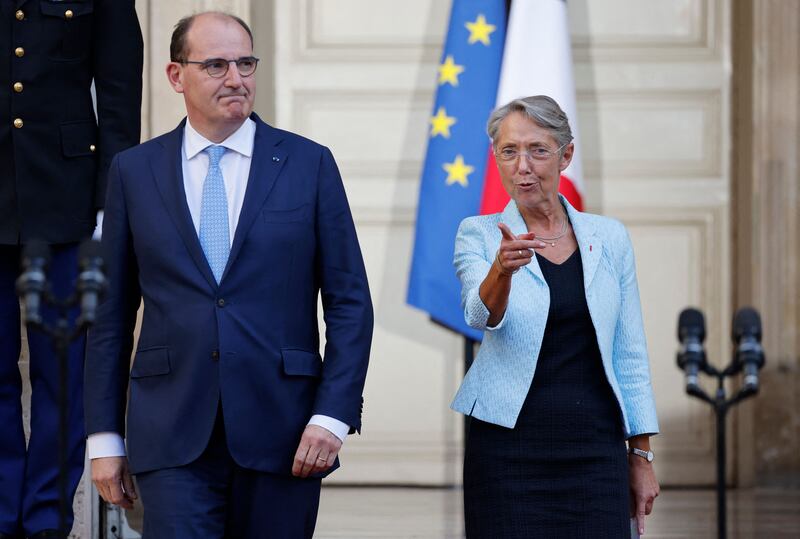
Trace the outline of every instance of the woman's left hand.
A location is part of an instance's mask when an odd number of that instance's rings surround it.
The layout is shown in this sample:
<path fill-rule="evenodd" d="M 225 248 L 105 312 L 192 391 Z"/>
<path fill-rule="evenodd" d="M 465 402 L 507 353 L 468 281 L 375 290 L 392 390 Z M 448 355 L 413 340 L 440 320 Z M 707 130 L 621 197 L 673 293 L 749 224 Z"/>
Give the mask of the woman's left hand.
<path fill-rule="evenodd" d="M 631 515 L 636 518 L 638 531 L 640 535 L 644 534 L 644 526 L 645 516 L 650 514 L 652 510 L 654 501 L 659 494 L 660 489 L 654 471 L 652 463 L 648 462 L 644 459 L 636 455 L 631 454 L 628 456 L 631 505 Z"/>

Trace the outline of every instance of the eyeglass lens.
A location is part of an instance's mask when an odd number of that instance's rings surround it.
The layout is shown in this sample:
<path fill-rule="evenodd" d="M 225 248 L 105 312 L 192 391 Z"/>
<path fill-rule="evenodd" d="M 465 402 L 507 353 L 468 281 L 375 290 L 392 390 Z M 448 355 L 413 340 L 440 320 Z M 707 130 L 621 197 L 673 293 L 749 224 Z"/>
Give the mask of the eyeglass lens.
<path fill-rule="evenodd" d="M 219 77 L 223 76 L 227 73 L 230 63 L 234 62 L 240 75 L 245 76 L 251 75 L 256 69 L 258 60 L 252 56 L 235 60 L 227 61 L 223 59 L 213 59 L 205 62 L 204 66 L 210 76 L 215 77 Z"/>

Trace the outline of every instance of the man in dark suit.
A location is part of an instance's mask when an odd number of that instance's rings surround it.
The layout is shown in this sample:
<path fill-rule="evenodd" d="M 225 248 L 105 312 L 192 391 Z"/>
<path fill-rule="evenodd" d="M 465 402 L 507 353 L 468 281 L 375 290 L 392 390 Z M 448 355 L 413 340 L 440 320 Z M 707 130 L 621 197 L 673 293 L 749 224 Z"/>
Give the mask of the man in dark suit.
<path fill-rule="evenodd" d="M 0 0 L 0 175 L 0 426 L 0 537 L 58 537 L 58 363 L 47 337 L 35 331 L 27 335 L 32 392 L 30 440 L 26 448 L 20 399 L 22 385 L 18 365 L 21 350 L 20 311 L 13 283 L 19 274 L 21 247 L 33 238 L 50 243 L 53 253 L 49 271 L 54 294 L 64 298 L 72 288 L 77 274 L 77 242 L 92 235 L 98 210 L 103 206 L 107 170 L 114 154 L 139 142 L 143 44 L 133 0 Z M 68 486 L 70 501 L 82 474 L 84 459 L 84 437 L 82 401 L 84 339 L 80 339 L 69 351 Z M 96 117 L 91 88 L 93 82 L 96 92 Z M 55 314 L 48 310 L 45 315 L 51 323 Z"/>
<path fill-rule="evenodd" d="M 295 539 L 313 536 L 322 477 L 338 466 L 337 454 L 347 433 L 360 430 L 362 397 L 372 333 L 373 314 L 363 261 L 340 175 L 329 150 L 303 137 L 268 126 L 252 113 L 255 85 L 252 34 L 243 20 L 222 13 L 205 13 L 181 19 L 173 34 L 167 73 L 171 86 L 184 97 L 188 117 L 173 131 L 118 155 L 111 166 L 103 232 L 110 289 L 89 337 L 86 371 L 86 420 L 93 479 L 104 499 L 129 508 L 140 493 L 144 509 L 144 537 L 165 538 L 263 537 Z M 144 301 L 143 319 L 133 367 L 128 372 L 135 318 L 142 297 Z M 321 295 L 326 331 L 324 362 L 319 353 L 317 301 Z M 136 474 L 139 492 L 135 491 L 130 474 Z"/>

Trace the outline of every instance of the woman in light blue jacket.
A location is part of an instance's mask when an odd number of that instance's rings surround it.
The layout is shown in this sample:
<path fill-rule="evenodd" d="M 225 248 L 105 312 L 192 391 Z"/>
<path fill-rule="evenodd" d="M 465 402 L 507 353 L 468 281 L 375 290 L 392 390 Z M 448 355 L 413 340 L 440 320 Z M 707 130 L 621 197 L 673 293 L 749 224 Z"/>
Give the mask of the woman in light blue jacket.
<path fill-rule="evenodd" d="M 502 213 L 464 219 L 457 234 L 454 263 L 462 285 L 462 302 L 468 324 L 486 332 L 477 357 L 452 403 L 453 409 L 472 417 L 466 449 L 464 474 L 465 518 L 467 538 L 629 538 L 632 515 L 641 534 L 659 488 L 653 469 L 649 437 L 658 432 L 632 247 L 625 227 L 616 220 L 577 211 L 558 193 L 560 174 L 569 164 L 575 149 L 567 117 L 555 101 L 544 95 L 515 100 L 493 112 L 487 125 L 502 183 L 512 199 Z"/>

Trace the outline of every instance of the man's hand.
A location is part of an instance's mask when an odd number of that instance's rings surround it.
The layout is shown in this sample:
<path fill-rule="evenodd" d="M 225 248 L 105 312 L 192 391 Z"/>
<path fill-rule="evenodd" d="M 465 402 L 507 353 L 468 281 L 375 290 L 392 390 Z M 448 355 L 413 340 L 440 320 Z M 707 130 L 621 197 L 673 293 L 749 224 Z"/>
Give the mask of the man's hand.
<path fill-rule="evenodd" d="M 303 433 L 293 463 L 292 474 L 298 477 L 305 478 L 312 474 L 323 472 L 332 466 L 342 445 L 342 441 L 329 431 L 317 425 L 307 425 Z"/>
<path fill-rule="evenodd" d="M 638 531 L 640 535 L 644 535 L 645 525 L 644 527 L 645 516 L 650 514 L 652 510 L 654 501 L 659 494 L 660 489 L 654 471 L 652 464 L 638 456 L 634 455 L 629 455 L 629 474 L 631 505 L 631 516 L 636 518 Z"/>
<path fill-rule="evenodd" d="M 126 509 L 132 509 L 134 500 L 138 499 L 132 478 L 128 470 L 128 462 L 126 457 L 105 457 L 91 460 L 91 466 L 92 480 L 102 497 L 106 502 L 118 505 Z"/>

